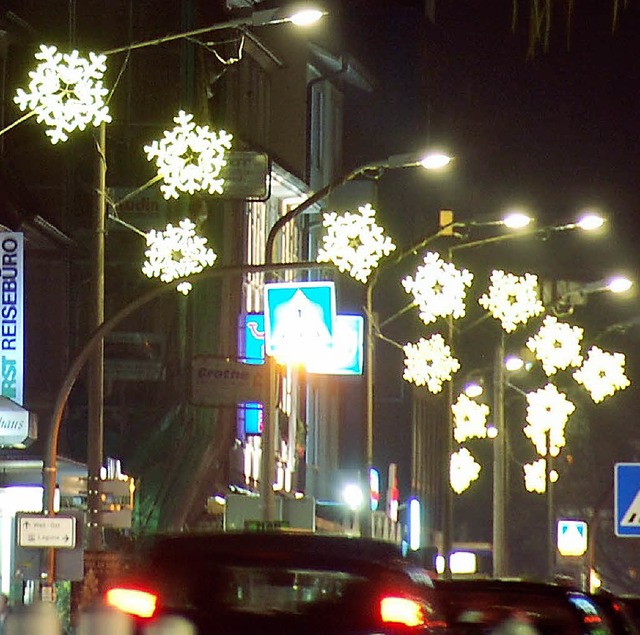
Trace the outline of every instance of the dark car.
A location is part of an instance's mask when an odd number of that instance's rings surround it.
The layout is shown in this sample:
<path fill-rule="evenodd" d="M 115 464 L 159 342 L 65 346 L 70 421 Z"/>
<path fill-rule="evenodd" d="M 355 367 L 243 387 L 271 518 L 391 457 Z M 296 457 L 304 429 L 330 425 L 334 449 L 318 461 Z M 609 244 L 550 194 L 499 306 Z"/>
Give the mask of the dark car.
<path fill-rule="evenodd" d="M 615 631 L 604 610 L 588 594 L 564 585 L 511 579 L 454 579 L 436 581 L 436 588 L 441 598 L 446 618 L 450 624 L 453 632 L 461 634 L 510 633 L 549 635 L 614 635 Z"/>
<path fill-rule="evenodd" d="M 188 618 L 197 628 L 198 635 L 241 635 L 250 633 L 291 635 L 336 634 L 419 635 L 444 631 L 446 625 L 439 609 L 433 583 L 427 571 L 403 558 L 399 548 L 392 544 L 368 539 L 294 532 L 182 534 L 157 539 L 129 580 L 108 590 L 106 597 L 109 604 L 136 616 L 142 624 L 168 614 L 178 614 Z"/>
<path fill-rule="evenodd" d="M 607 591 L 600 591 L 592 596 L 594 600 L 605 612 L 617 635 L 640 635 L 640 616 L 639 612 L 640 606 L 639 602 L 640 598 L 628 596 L 618 596 Z"/>

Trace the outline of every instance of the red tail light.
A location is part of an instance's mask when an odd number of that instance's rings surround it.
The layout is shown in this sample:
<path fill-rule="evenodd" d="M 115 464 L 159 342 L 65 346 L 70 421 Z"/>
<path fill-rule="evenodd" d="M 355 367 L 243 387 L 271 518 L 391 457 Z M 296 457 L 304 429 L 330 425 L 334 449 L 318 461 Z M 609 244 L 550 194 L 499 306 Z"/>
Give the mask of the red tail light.
<path fill-rule="evenodd" d="M 146 618 L 152 617 L 156 609 L 157 601 L 157 596 L 150 592 L 133 588 L 119 587 L 110 589 L 107 592 L 105 598 L 107 604 L 125 613 L 139 617 Z"/>
<path fill-rule="evenodd" d="M 381 599 L 380 604 L 380 614 L 381 618 L 384 623 L 391 623 L 402 624 L 406 626 L 413 627 L 425 625 L 425 617 L 422 605 L 418 602 L 408 598 L 392 596 L 388 596 Z"/>

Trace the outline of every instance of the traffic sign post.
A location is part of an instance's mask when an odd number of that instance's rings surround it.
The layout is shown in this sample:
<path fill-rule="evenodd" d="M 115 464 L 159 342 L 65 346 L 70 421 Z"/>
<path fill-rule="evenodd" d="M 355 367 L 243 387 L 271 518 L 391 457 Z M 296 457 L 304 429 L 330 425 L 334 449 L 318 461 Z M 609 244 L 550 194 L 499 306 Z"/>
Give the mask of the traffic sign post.
<path fill-rule="evenodd" d="M 617 463 L 614 467 L 614 507 L 615 535 L 619 537 L 640 537 L 640 463 Z"/>
<path fill-rule="evenodd" d="M 29 548 L 63 548 L 74 549 L 76 542 L 76 518 L 58 515 L 52 516 L 17 513 L 16 517 L 18 534 L 18 546 Z"/>

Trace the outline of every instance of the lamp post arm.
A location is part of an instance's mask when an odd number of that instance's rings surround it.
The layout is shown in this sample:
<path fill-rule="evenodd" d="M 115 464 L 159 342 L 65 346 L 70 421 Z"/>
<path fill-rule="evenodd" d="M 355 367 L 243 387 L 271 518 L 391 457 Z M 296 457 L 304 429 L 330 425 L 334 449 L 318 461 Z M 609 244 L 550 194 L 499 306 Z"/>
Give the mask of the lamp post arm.
<path fill-rule="evenodd" d="M 279 218 L 270 229 L 265 246 L 265 262 L 268 264 L 273 262 L 273 252 L 275 239 L 278 232 L 287 224 L 292 221 L 303 212 L 317 203 L 321 200 L 335 191 L 339 187 L 345 183 L 369 171 L 380 170 L 384 170 L 389 164 L 384 161 L 364 165 L 356 168 L 350 172 L 338 178 L 312 194 L 298 205 Z"/>

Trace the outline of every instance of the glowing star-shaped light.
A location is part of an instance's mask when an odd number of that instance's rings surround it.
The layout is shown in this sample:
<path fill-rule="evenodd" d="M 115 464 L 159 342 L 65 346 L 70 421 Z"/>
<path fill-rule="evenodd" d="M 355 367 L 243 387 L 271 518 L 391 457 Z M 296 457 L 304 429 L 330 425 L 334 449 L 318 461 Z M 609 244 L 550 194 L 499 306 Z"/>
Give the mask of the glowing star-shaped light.
<path fill-rule="evenodd" d="M 231 148 L 232 135 L 223 130 L 218 132 L 209 130 L 208 126 L 198 126 L 193 121 L 193 115 L 180 111 L 173 121 L 178 125 L 171 130 L 165 131 L 163 139 L 154 141 L 144 148 L 149 160 L 155 159 L 158 176 L 165 182 L 160 187 L 165 199 L 178 198 L 178 191 L 192 194 L 200 190 L 211 194 L 223 194 L 224 179 L 219 174 L 226 164 L 225 151 Z"/>
<path fill-rule="evenodd" d="M 488 294 L 484 294 L 479 300 L 479 304 L 485 308 L 493 317 L 501 322 L 503 328 L 507 333 L 515 330 L 519 324 L 525 324 L 530 318 L 540 314 L 544 311 L 544 307 L 538 296 L 538 287 L 537 276 L 528 273 L 522 276 L 518 276 L 498 270 L 494 270 L 491 275 L 491 283 Z"/>
<path fill-rule="evenodd" d="M 526 345 L 535 354 L 537 359 L 541 361 L 545 373 L 549 376 L 570 366 L 577 367 L 582 363 L 581 345 L 584 329 L 567 323 L 559 322 L 556 317 L 546 316 L 537 334 L 527 340 Z"/>
<path fill-rule="evenodd" d="M 629 386 L 631 382 L 625 374 L 625 355 L 621 353 L 609 353 L 594 345 L 588 352 L 587 357 L 581 368 L 574 372 L 573 376 L 577 383 L 582 384 L 589 393 L 595 403 L 603 401 L 606 397 L 611 396 L 618 390 L 622 390 Z"/>
<path fill-rule="evenodd" d="M 546 459 L 540 459 L 536 461 L 523 466 L 525 487 L 528 491 L 543 494 L 546 490 L 547 475 L 546 472 Z M 556 470 L 550 470 L 549 475 L 549 481 L 553 482 L 557 482 L 559 476 Z"/>
<path fill-rule="evenodd" d="M 426 325 L 435 322 L 438 317 L 448 317 L 459 318 L 465 315 L 465 307 L 466 287 L 470 286 L 473 280 L 473 274 L 465 269 L 459 270 L 452 264 L 441 259 L 439 253 L 429 252 L 424 256 L 424 264 L 417 269 L 415 278 L 409 276 L 403 279 L 402 283 L 406 291 L 414 296 L 414 300 L 420 311 L 420 317 Z"/>
<path fill-rule="evenodd" d="M 19 88 L 13 100 L 22 111 L 30 110 L 36 116 L 36 120 L 48 128 L 45 133 L 53 144 L 68 140 L 68 134 L 76 129 L 83 130 L 89 125 L 98 126 L 102 123 L 109 123 L 111 118 L 104 100 L 108 92 L 101 82 L 106 69 L 106 56 L 90 53 L 88 58 L 82 57 L 76 49 L 69 53 L 60 53 L 55 46 L 41 45 L 34 57 L 41 62 L 29 74 L 30 79 L 27 91 Z"/>
<path fill-rule="evenodd" d="M 474 401 L 465 394 L 461 392 L 455 404 L 451 406 L 454 418 L 454 437 L 457 442 L 461 443 L 470 438 L 485 438 L 487 435 L 486 421 L 490 411 L 489 406 Z"/>
<path fill-rule="evenodd" d="M 142 272 L 149 277 L 158 277 L 162 281 L 168 283 L 176 279 L 185 277 L 202 271 L 205 267 L 213 265 L 217 256 L 210 248 L 206 247 L 207 239 L 196 234 L 194 223 L 188 219 L 183 219 L 177 228 L 169 223 L 164 231 L 152 230 L 145 235 L 148 248 L 145 252 L 147 259 L 142 266 Z M 192 286 L 187 280 L 177 285 L 177 290 L 184 294 L 188 294 Z"/>
<path fill-rule="evenodd" d="M 533 443 L 538 453 L 542 456 L 546 456 L 548 448 L 551 456 L 557 456 L 560 450 L 565 444 L 564 429 L 569 418 L 575 409 L 575 405 L 552 384 L 548 384 L 543 388 L 527 394 L 527 413 L 526 420 L 528 425 L 524 429 L 524 433 Z"/>
<path fill-rule="evenodd" d="M 458 371 L 460 367 L 459 361 L 451 355 L 451 349 L 440 334 L 434 334 L 428 339 L 421 338 L 417 344 L 407 343 L 403 348 L 405 352 L 405 369 L 402 378 L 419 386 L 425 385 L 433 393 L 438 393 L 442 388 L 443 382 L 451 379 L 454 373 Z"/>
<path fill-rule="evenodd" d="M 466 490 L 472 482 L 478 479 L 482 467 L 477 463 L 472 455 L 467 448 L 462 448 L 451 455 L 450 462 L 450 481 L 451 487 L 455 493 L 459 494 Z"/>
<path fill-rule="evenodd" d="M 347 272 L 358 281 L 365 283 L 371 273 L 378 265 L 381 258 L 390 254 L 396 247 L 390 238 L 384 235 L 383 229 L 375 221 L 376 212 L 369 203 L 358 208 L 358 213 L 346 212 L 340 215 L 333 212 L 323 214 L 323 226 L 327 229 L 327 233 L 323 238 L 323 245 L 318 251 L 317 262 L 333 262 L 341 272 Z"/>

